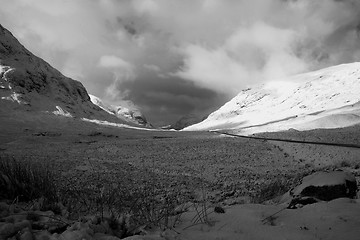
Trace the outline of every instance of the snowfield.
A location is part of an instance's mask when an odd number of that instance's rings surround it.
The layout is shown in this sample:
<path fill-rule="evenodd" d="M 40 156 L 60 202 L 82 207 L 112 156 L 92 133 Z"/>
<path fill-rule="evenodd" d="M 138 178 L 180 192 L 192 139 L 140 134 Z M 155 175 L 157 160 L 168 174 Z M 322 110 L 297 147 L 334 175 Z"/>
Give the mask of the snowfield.
<path fill-rule="evenodd" d="M 360 123 L 360 63 L 350 63 L 336 66 L 279 80 L 274 81 L 249 89 L 243 90 L 234 98 L 219 109 L 211 114 L 204 121 L 186 128 L 185 130 L 191 131 L 224 129 L 247 135 L 260 132 L 271 132 L 287 130 L 292 128 L 299 130 L 307 130 L 319 128 L 338 128 L 350 126 Z"/>
<path fill-rule="evenodd" d="M 134 129 L 138 130 L 153 131 L 164 131 L 162 130 L 156 129 L 152 129 L 140 127 L 131 126 L 126 124 L 115 123 L 101 120 L 91 119 L 83 118 L 80 120 L 93 123 L 100 125 L 116 127 L 123 128 Z"/>

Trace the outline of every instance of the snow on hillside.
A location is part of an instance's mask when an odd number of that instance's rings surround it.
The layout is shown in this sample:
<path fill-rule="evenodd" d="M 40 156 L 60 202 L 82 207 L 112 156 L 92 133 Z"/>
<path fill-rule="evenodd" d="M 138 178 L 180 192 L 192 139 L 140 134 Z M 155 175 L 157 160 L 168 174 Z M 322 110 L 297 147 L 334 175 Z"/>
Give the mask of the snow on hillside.
<path fill-rule="evenodd" d="M 306 130 L 318 128 L 337 128 L 349 126 L 360 123 L 360 63 L 352 63 L 331 67 L 308 73 L 302 74 L 271 82 L 249 89 L 243 90 L 235 97 L 200 123 L 185 128 L 185 130 L 207 130 L 224 129 L 243 134 L 249 134 L 261 132 L 271 132 L 291 129 Z"/>
<path fill-rule="evenodd" d="M 37 111 L 54 112 L 58 113 L 59 107 L 70 114 L 76 116 L 86 116 L 97 113 L 99 109 L 92 104 L 85 88 L 80 82 L 66 77 L 42 59 L 36 56 L 29 51 L 6 29 L 0 25 L 0 100 L 1 108 L 4 112 L 22 109 L 29 111 Z"/>
<path fill-rule="evenodd" d="M 6 115 L 17 112 L 28 113 L 33 113 L 40 112 L 52 114 L 63 117 L 67 117 L 82 118 L 105 122 L 110 122 L 122 126 L 136 126 L 145 119 L 138 111 L 125 110 L 121 107 L 116 108 L 114 113 L 102 106 L 99 107 L 92 103 L 86 89 L 80 82 L 67 77 L 62 74 L 56 69 L 42 59 L 34 55 L 28 50 L 6 29 L 0 23 L 0 115 Z M 129 117 L 127 118 L 125 113 L 129 113 Z M 125 117 L 119 117 L 118 113 L 122 113 L 120 115 Z"/>
<path fill-rule="evenodd" d="M 147 131 L 160 131 L 162 130 L 151 128 L 137 127 L 126 124 L 122 124 L 111 122 L 99 120 L 93 119 L 82 118 L 83 121 L 88 122 L 94 123 L 100 125 L 116 127 L 123 128 L 133 129 Z"/>
<path fill-rule="evenodd" d="M 130 122 L 138 124 L 144 126 L 151 126 L 147 121 L 145 117 L 140 111 L 133 103 L 129 101 L 124 102 L 126 101 L 121 102 L 121 106 L 117 106 L 111 105 L 105 102 L 99 98 L 93 95 L 89 94 L 91 100 L 93 104 L 97 105 L 99 107 L 110 114 L 114 115 L 120 119 Z"/>

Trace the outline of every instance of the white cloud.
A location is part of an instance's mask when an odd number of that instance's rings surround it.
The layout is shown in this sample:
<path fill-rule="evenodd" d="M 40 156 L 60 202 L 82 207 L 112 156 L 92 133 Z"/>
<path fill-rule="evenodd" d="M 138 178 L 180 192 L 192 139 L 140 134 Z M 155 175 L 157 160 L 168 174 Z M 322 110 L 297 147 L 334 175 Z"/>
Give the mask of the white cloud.
<path fill-rule="evenodd" d="M 84 0 L 71 1 L 57 0 L 1 0 L 0 21 L 14 33 L 25 46 L 60 70 L 73 77 L 80 77 L 92 93 L 100 96 L 109 89 L 116 92 L 120 82 L 134 80 L 140 76 L 147 76 L 140 71 L 157 71 L 159 76 L 167 76 L 171 73 L 193 82 L 197 85 L 232 95 L 248 85 L 262 80 L 295 73 L 350 61 L 359 61 L 360 40 L 355 30 L 360 21 L 359 13 L 360 1 L 354 0 L 341 1 L 329 0 L 300 0 L 296 1 L 274 0 L 230 1 L 200 0 L 189 1 L 177 0 L 139 0 L 129 1 L 107 0 L 92 1 Z M 110 71 L 114 74 L 112 79 L 100 78 Z M 94 77 L 93 71 L 99 71 L 98 76 Z M 118 93 L 123 93 L 126 89 L 118 89 Z"/>
<path fill-rule="evenodd" d="M 122 59 L 116 56 L 110 55 L 103 55 L 105 56 L 101 56 L 99 62 L 99 66 L 106 68 L 119 68 L 130 69 L 132 68 L 131 64 L 130 64 Z"/>
<path fill-rule="evenodd" d="M 211 50 L 198 45 L 189 45 L 183 49 L 183 53 L 186 55 L 185 66 L 179 71 L 175 73 L 175 75 L 191 80 L 203 87 L 213 89 L 220 92 L 227 92 L 233 94 L 244 84 L 240 81 L 250 77 L 249 74 L 244 67 L 235 60 L 230 57 L 224 49 L 219 49 Z"/>
<path fill-rule="evenodd" d="M 191 80 L 203 87 L 214 89 L 223 93 L 229 93 L 234 94 L 247 85 L 253 84 L 254 82 L 281 77 L 298 73 L 307 70 L 309 67 L 304 60 L 296 56 L 293 49 L 300 36 L 294 31 L 283 29 L 273 27 L 260 22 L 253 25 L 248 28 L 240 28 L 227 38 L 223 44 L 214 49 L 210 49 L 200 45 L 188 45 L 182 50 L 185 57 L 184 66 L 175 75 Z"/>
<path fill-rule="evenodd" d="M 135 79 L 136 77 L 135 71 L 133 66 L 129 63 L 119 57 L 112 55 L 104 55 L 99 59 L 98 66 L 104 68 L 108 69 L 113 72 L 114 77 L 112 83 L 106 87 L 105 92 L 105 97 L 111 101 L 120 100 L 124 99 L 128 95 L 128 91 L 120 89 L 120 84 L 126 81 L 130 81 Z"/>
<path fill-rule="evenodd" d="M 132 3 L 134 7 L 135 11 L 139 12 L 141 14 L 148 13 L 152 14 L 156 14 L 156 13 L 159 9 L 159 7 L 155 0 L 133 0 Z"/>
<path fill-rule="evenodd" d="M 162 70 L 160 69 L 159 66 L 151 64 L 145 64 L 143 65 L 145 69 L 147 69 L 151 71 L 158 72 Z"/>

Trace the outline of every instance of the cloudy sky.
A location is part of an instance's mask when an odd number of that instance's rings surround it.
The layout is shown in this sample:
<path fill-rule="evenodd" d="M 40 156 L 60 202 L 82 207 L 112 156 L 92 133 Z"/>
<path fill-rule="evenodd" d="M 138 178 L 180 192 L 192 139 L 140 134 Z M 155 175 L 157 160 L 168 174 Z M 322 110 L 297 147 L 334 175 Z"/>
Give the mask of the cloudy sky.
<path fill-rule="evenodd" d="M 360 61 L 360 0 L 355 0 L 0 0 L 0 23 L 7 28 L 31 51 L 44 59 L 64 74 L 82 82 L 90 93 L 114 104 L 127 100 L 133 101 L 155 125 L 162 125 L 176 120 L 181 116 L 192 113 L 203 115 L 217 108 L 233 97 L 242 89 L 268 80 L 342 63 Z"/>

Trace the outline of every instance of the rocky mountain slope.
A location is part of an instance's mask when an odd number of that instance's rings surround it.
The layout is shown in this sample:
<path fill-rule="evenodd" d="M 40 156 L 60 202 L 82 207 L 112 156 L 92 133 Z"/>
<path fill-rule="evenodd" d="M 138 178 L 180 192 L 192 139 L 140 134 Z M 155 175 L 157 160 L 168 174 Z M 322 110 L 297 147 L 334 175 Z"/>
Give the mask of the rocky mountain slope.
<path fill-rule="evenodd" d="M 120 119 L 144 126 L 151 127 L 151 124 L 148 122 L 146 118 L 136 106 L 135 104 L 130 101 L 123 102 L 124 106 L 120 105 L 117 106 L 106 103 L 101 99 L 95 96 L 90 94 L 90 98 L 93 104 L 97 105 L 99 107 L 110 114 L 114 115 Z"/>
<path fill-rule="evenodd" d="M 42 59 L 34 55 L 29 51 L 6 29 L 0 25 L 0 111 L 1 115 L 17 114 L 17 118 L 22 118 L 26 119 L 26 115 L 33 113 L 46 113 L 60 115 L 67 117 L 95 119 L 112 122 L 121 123 L 128 123 L 128 121 L 124 121 L 108 113 L 92 103 L 90 98 L 85 88 L 80 82 L 64 76 Z"/>
<path fill-rule="evenodd" d="M 207 130 L 224 129 L 243 134 L 249 134 L 261 132 L 270 132 L 281 131 L 290 129 L 303 130 L 307 130 L 321 128 L 339 128 L 354 125 L 360 123 L 360 63 L 353 63 L 340 65 L 271 82 L 252 88 L 241 91 L 238 95 L 219 109 L 211 114 L 203 122 L 190 126 L 184 130 Z"/>

